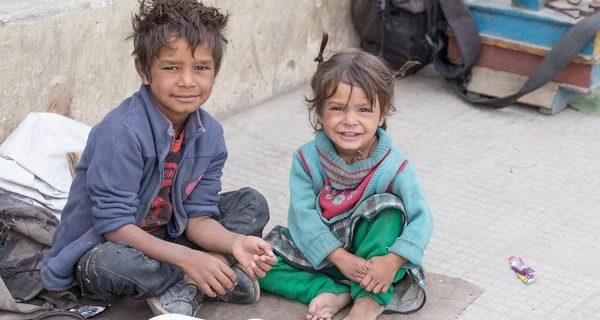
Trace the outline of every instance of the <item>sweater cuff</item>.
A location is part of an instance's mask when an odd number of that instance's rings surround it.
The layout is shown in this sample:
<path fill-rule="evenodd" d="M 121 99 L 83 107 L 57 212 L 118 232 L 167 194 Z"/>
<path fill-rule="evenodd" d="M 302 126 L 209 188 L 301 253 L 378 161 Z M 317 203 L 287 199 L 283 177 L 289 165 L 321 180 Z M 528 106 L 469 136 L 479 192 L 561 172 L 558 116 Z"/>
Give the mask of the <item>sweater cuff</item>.
<path fill-rule="evenodd" d="M 406 268 L 417 268 L 421 266 L 424 252 L 418 245 L 413 242 L 403 239 L 396 239 L 396 240 L 390 248 L 389 246 L 389 252 L 397 254 L 404 258 L 408 262 L 403 266 Z"/>
<path fill-rule="evenodd" d="M 342 243 L 333 235 L 330 233 L 323 233 L 312 241 L 310 246 L 305 254 L 306 257 L 316 270 L 321 269 L 327 265 L 326 257 L 337 248 L 342 247 Z"/>

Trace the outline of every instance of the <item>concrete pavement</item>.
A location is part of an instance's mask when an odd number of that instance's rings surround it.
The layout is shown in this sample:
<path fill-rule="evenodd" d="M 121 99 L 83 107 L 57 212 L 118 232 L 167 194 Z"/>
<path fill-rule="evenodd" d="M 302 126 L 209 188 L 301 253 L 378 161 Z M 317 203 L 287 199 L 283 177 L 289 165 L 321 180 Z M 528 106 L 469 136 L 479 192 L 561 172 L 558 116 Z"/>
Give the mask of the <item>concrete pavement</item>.
<path fill-rule="evenodd" d="M 549 117 L 530 107 L 514 106 L 499 110 L 487 110 L 466 104 L 455 95 L 447 83 L 429 66 L 418 74 L 398 81 L 396 89 L 397 112 L 387 123 L 396 141 L 416 164 L 419 176 L 428 197 L 436 222 L 434 235 L 425 255 L 425 266 L 428 271 L 465 280 L 483 289 L 483 293 L 460 315 L 459 319 L 598 319 L 600 312 L 600 276 L 597 271 L 600 256 L 600 116 L 585 114 L 569 108 Z M 301 88 L 284 96 L 272 99 L 256 107 L 223 120 L 230 154 L 224 176 L 224 190 L 247 185 L 254 186 L 263 192 L 269 201 L 272 215 L 267 231 L 275 224 L 285 224 L 288 199 L 287 175 L 293 150 L 312 137 L 303 100 L 306 88 Z M 522 256 L 526 262 L 538 272 L 534 283 L 525 285 L 519 281 L 509 267 L 507 258 L 512 255 Z"/>

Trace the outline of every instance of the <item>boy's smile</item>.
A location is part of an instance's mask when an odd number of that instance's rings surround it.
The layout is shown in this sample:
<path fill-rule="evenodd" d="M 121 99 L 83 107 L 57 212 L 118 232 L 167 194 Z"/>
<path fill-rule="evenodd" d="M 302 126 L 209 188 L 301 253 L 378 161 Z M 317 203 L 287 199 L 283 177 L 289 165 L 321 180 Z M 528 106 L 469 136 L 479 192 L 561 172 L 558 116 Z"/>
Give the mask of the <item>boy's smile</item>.
<path fill-rule="evenodd" d="M 326 100 L 323 110 L 322 119 L 323 130 L 334 145 L 340 156 L 347 162 L 351 163 L 356 156 L 358 151 L 362 152 L 366 156 L 372 146 L 377 128 L 382 124 L 384 119 L 381 114 L 381 110 L 376 102 L 374 106 L 371 106 L 365 93 L 360 87 L 350 85 L 340 82 L 334 94 Z"/>
<path fill-rule="evenodd" d="M 154 102 L 158 108 L 171 122 L 177 133 L 182 128 L 189 114 L 195 111 L 203 105 L 210 96 L 213 86 L 215 77 L 212 47 L 198 46 L 192 55 L 188 42 L 182 38 L 175 38 L 168 44 L 172 47 L 163 47 L 160 51 L 158 57 L 153 60 L 150 69 L 150 77 L 144 75 L 136 60 L 136 66 L 145 85 L 149 85 Z"/>

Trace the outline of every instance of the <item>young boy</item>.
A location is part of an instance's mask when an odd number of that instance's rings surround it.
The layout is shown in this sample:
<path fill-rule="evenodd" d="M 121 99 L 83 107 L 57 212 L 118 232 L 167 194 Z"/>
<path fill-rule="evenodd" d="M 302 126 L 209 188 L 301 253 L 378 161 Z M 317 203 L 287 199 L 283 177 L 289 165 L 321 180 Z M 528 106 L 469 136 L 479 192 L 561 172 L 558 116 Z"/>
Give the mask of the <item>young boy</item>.
<path fill-rule="evenodd" d="M 247 188 L 219 195 L 221 188 L 220 178 L 227 155 L 222 126 L 201 107 L 209 97 L 220 66 L 226 42 L 223 33 L 228 17 L 194 0 L 140 0 L 140 12 L 132 18 L 135 65 L 143 83 L 140 90 L 125 100 L 92 129 L 82 156 L 51 248 L 43 260 L 42 279 L 47 290 L 63 290 L 79 285 L 83 296 L 99 299 L 112 299 L 125 296 L 136 299 L 147 299 L 155 314 L 176 313 L 194 316 L 203 298 L 215 298 L 232 303 L 255 303 L 260 296 L 256 277 L 262 277 L 276 261 L 269 244 L 260 238 L 268 217 L 267 203 L 257 191 Z"/>

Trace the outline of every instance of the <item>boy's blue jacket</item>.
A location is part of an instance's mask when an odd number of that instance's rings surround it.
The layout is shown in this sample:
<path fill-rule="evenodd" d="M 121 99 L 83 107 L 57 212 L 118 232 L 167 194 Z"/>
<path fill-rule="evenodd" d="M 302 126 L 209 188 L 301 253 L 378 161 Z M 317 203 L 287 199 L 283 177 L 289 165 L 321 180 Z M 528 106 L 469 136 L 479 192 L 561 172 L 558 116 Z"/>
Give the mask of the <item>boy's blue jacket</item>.
<path fill-rule="evenodd" d="M 61 220 L 54 236 L 53 245 L 45 255 L 41 276 L 46 289 L 54 291 L 65 290 L 75 285 L 74 269 L 81 256 L 97 244 L 106 241 L 102 235 L 128 224 L 136 224 L 145 216 L 162 183 L 165 160 L 174 136 L 174 130 L 165 116 L 154 106 L 147 87 L 143 85 L 140 90 L 125 100 L 92 129 L 78 165 L 67 203 L 62 213 Z M 202 109 L 190 114 L 186 123 L 183 155 L 172 185 L 172 202 L 174 213 L 167 229 L 170 236 L 177 237 L 184 232 L 189 217 L 206 215 L 213 216 L 218 214 L 218 195 L 221 190 L 221 175 L 227 156 L 222 127 L 219 122 Z"/>

